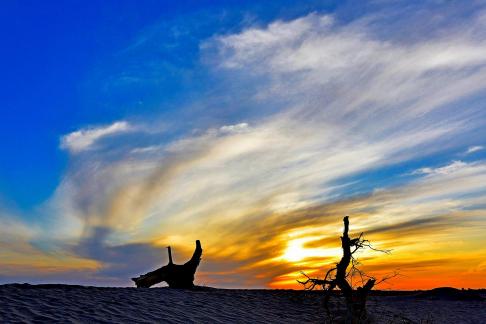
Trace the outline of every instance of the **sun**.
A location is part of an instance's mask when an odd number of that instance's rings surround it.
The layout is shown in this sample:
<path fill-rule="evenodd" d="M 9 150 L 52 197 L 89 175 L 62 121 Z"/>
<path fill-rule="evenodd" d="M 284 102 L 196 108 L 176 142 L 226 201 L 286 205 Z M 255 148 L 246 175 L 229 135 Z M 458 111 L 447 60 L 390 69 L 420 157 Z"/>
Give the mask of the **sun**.
<path fill-rule="evenodd" d="M 282 256 L 282 258 L 288 262 L 292 263 L 301 262 L 306 259 L 311 258 L 326 258 L 334 256 L 339 255 L 339 248 L 311 247 L 306 247 L 306 244 L 313 241 L 321 239 L 323 237 L 311 236 L 307 236 L 289 240 L 286 248 Z"/>

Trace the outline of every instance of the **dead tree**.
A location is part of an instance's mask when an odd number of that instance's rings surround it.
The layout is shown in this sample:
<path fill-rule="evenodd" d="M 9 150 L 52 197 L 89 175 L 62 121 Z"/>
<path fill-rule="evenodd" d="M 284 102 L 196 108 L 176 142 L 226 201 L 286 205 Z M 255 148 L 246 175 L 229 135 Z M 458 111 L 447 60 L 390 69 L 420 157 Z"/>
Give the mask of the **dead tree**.
<path fill-rule="evenodd" d="M 324 278 L 325 279 L 311 278 L 304 273 L 302 274 L 306 277 L 306 281 L 297 281 L 301 284 L 308 290 L 312 290 L 317 286 L 321 286 L 325 290 L 324 305 L 328 316 L 332 319 L 328 304 L 330 298 L 336 288 L 338 287 L 345 300 L 347 311 L 345 323 L 368 323 L 368 318 L 366 308 L 366 301 L 369 293 L 377 283 L 376 279 L 365 274 L 356 267 L 358 263 L 354 256 L 357 251 L 363 248 L 367 247 L 380 252 L 389 253 L 389 250 L 377 250 L 370 245 L 369 241 L 364 239 L 362 233 L 356 238 L 351 239 L 348 234 L 349 230 L 349 220 L 347 215 L 343 218 L 344 225 L 343 235 L 341 238 L 341 243 L 343 254 L 340 261 L 335 267 L 328 270 Z M 362 286 L 355 289 L 351 283 L 354 276 L 357 274 L 361 280 Z M 388 277 L 379 281 L 381 282 L 391 277 Z M 351 264 L 351 269 L 347 269 Z"/>
<path fill-rule="evenodd" d="M 164 281 L 172 288 L 184 288 L 189 289 L 194 287 L 193 281 L 196 270 L 200 262 L 202 251 L 201 245 L 199 240 L 197 240 L 195 249 L 191 259 L 183 265 L 178 265 L 173 263 L 171 251 L 171 247 L 168 245 L 169 262 L 167 265 L 148 273 L 132 279 L 135 283 L 137 287 L 147 288 Z"/>

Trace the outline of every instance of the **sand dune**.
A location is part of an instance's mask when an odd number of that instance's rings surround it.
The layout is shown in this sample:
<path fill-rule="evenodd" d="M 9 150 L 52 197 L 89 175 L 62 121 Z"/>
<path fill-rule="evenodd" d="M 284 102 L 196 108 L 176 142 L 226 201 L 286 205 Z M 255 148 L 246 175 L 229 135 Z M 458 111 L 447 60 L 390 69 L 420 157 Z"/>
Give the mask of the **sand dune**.
<path fill-rule="evenodd" d="M 163 288 L 140 289 L 132 288 L 107 288 L 61 285 L 25 285 L 13 284 L 0 286 L 0 323 L 20 322 L 35 323 L 158 323 L 162 322 L 173 323 L 322 323 L 324 319 L 320 293 L 315 292 L 272 290 L 239 290 L 206 288 L 192 291 Z M 486 323 L 486 303 L 482 301 L 460 301 L 426 300 L 401 296 L 373 296 L 370 300 L 370 308 L 378 323 L 442 323 Z"/>

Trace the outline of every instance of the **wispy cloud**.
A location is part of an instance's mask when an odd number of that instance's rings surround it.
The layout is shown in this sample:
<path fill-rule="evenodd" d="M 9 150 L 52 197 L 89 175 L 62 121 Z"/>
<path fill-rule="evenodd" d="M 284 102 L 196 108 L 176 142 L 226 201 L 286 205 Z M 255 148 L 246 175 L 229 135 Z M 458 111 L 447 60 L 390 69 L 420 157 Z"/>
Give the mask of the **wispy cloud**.
<path fill-rule="evenodd" d="M 442 167 L 434 168 L 427 167 L 423 168 L 421 168 L 412 172 L 412 174 L 448 174 L 456 172 L 467 166 L 467 163 L 460 161 L 454 161 L 450 164 Z"/>
<path fill-rule="evenodd" d="M 220 127 L 220 131 L 224 133 L 235 133 L 247 131 L 249 126 L 248 123 L 238 123 L 240 124 L 231 125 L 227 125 Z"/>
<path fill-rule="evenodd" d="M 466 151 L 465 154 L 469 154 L 483 150 L 485 148 L 482 146 L 473 146 L 469 147 Z"/>
<path fill-rule="evenodd" d="M 455 105 L 460 98 L 474 95 L 486 87 L 485 60 L 480 54 L 486 51 L 486 45 L 479 22 L 471 23 L 467 33 L 454 32 L 445 36 L 404 44 L 375 37 L 366 20 L 340 26 L 333 17 L 312 14 L 292 21 L 279 21 L 262 28 L 250 28 L 238 34 L 216 37 L 206 42 L 205 48 L 216 47 L 220 63 L 214 67 L 215 74 L 222 69 L 233 79 L 250 79 L 248 86 L 254 89 L 254 97 L 245 100 L 260 107 L 280 105 L 277 110 L 251 121 L 213 127 L 201 132 L 150 145 L 151 155 L 132 156 L 107 163 L 99 159 L 94 166 L 76 170 L 76 179 L 68 177 L 67 182 L 74 182 L 70 196 L 85 211 L 84 220 L 89 228 L 100 226 L 111 228 L 113 233 L 103 239 L 122 244 L 142 239 L 146 242 L 181 245 L 197 236 L 208 244 L 207 257 L 216 261 L 227 258 L 236 262 L 243 262 L 252 271 L 262 271 L 285 251 L 287 244 L 281 235 L 306 226 L 336 226 L 333 216 L 349 213 L 366 216 L 368 224 L 383 222 L 385 218 L 390 224 L 437 216 L 438 212 L 450 213 L 464 202 L 449 200 L 445 203 L 440 197 L 466 193 L 478 187 L 480 178 L 461 177 L 474 167 L 459 161 L 438 169 L 426 168 L 420 172 L 428 177 L 427 182 L 402 190 L 374 194 L 373 198 L 347 202 L 343 178 L 438 153 L 444 148 L 464 145 L 466 139 L 461 136 L 477 126 L 473 117 L 481 112 L 480 107 L 469 106 L 456 113 Z M 261 253 L 251 254 L 258 249 L 248 242 L 267 242 L 268 249 L 260 245 Z M 454 177 L 455 186 L 443 185 L 440 177 Z M 319 208 L 311 212 L 308 208 L 321 205 L 330 209 Z M 343 197 L 342 203 L 331 203 L 337 197 Z M 234 100 L 244 100 L 236 90 Z M 225 242 L 225 248 L 213 249 L 221 243 Z M 408 196 L 406 190 L 412 190 L 416 195 Z M 264 262 L 262 268 L 252 266 Z M 276 266 L 275 275 L 282 269 Z"/>
<path fill-rule="evenodd" d="M 101 126 L 84 128 L 65 135 L 61 139 L 61 148 L 69 150 L 72 153 L 79 153 L 79 152 L 91 149 L 98 141 L 105 137 L 123 133 L 133 130 L 133 126 L 125 121 L 118 121 L 109 125 L 105 125 Z"/>

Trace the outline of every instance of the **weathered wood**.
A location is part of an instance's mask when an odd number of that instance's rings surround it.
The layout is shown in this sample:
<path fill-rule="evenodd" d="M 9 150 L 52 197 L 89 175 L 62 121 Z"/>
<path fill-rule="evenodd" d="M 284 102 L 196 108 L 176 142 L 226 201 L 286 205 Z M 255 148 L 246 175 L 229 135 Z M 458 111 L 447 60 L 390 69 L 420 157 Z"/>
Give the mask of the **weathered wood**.
<path fill-rule="evenodd" d="M 169 245 L 168 249 L 169 257 L 169 262 L 167 265 L 148 273 L 132 279 L 135 283 L 137 287 L 147 288 L 164 281 L 172 288 L 193 288 L 194 286 L 193 282 L 196 270 L 200 262 L 202 251 L 201 245 L 199 239 L 196 242 L 196 247 L 190 260 L 182 265 L 173 264 L 171 249 Z"/>

